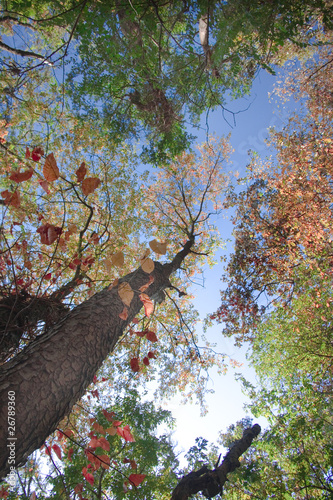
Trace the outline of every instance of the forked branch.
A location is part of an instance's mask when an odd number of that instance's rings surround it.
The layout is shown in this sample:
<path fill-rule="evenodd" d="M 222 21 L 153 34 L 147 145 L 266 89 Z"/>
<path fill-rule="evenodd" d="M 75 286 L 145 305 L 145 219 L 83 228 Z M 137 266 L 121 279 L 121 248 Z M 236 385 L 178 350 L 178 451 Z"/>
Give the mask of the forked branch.
<path fill-rule="evenodd" d="M 240 466 L 239 458 L 251 445 L 254 438 L 258 436 L 261 430 L 260 425 L 256 424 L 251 428 L 245 429 L 242 438 L 234 443 L 223 459 L 221 465 L 217 466 L 213 470 L 209 470 L 207 466 L 203 466 L 200 470 L 192 472 L 182 478 L 174 490 L 172 494 L 171 500 L 188 500 L 189 497 L 199 492 L 208 498 L 212 498 L 223 492 L 223 486 L 227 480 L 227 474 L 233 471 Z"/>

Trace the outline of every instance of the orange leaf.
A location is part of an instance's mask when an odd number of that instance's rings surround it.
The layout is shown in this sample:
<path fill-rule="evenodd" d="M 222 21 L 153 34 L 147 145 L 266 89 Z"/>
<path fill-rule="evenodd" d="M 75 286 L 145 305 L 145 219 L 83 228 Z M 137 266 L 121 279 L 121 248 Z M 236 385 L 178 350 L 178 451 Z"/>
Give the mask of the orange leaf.
<path fill-rule="evenodd" d="M 151 276 L 149 277 L 149 281 L 144 285 L 139 288 L 140 291 L 143 292 L 154 282 L 154 278 L 155 277 Z M 134 320 L 133 321 L 134 323 Z"/>
<path fill-rule="evenodd" d="M 61 460 L 62 456 L 61 458 L 61 451 L 60 447 L 56 444 L 55 443 L 52 447 L 52 448 L 55 452 L 58 458 Z"/>
<path fill-rule="evenodd" d="M 87 178 L 83 180 L 81 186 L 83 194 L 86 196 L 94 191 L 98 187 L 101 182 L 100 179 L 95 177 L 96 178 Z"/>
<path fill-rule="evenodd" d="M 9 179 L 14 181 L 18 183 L 23 182 L 30 179 L 32 177 L 33 173 L 33 169 L 30 167 L 29 169 L 24 171 L 25 172 L 21 172 L 18 170 L 12 173 L 9 177 Z"/>
<path fill-rule="evenodd" d="M 143 482 L 146 476 L 147 475 L 141 474 L 131 474 L 128 479 L 133 485 L 137 487 L 138 486 Z"/>
<path fill-rule="evenodd" d="M 82 162 L 79 168 L 76 172 L 76 174 L 78 182 L 84 181 L 83 180 L 87 172 L 87 169 L 85 165 L 85 162 Z"/>
<path fill-rule="evenodd" d="M 141 301 L 143 302 L 145 311 L 145 315 L 148 317 L 150 316 L 154 309 L 154 305 L 149 296 L 144 293 L 141 293 L 139 296 Z"/>
<path fill-rule="evenodd" d="M 53 153 L 50 153 L 46 158 L 45 163 L 43 169 L 43 174 L 46 181 L 51 182 L 52 182 L 58 179 L 60 175 L 58 167 L 55 159 Z"/>
<path fill-rule="evenodd" d="M 20 196 L 18 191 L 16 191 L 13 193 L 12 193 L 7 190 L 2 192 L 1 193 L 2 198 L 3 196 L 5 206 L 6 205 L 10 205 L 14 207 L 15 208 L 19 208 L 20 204 Z"/>
<path fill-rule="evenodd" d="M 92 427 L 98 432 L 101 434 L 105 435 L 106 434 L 106 430 L 97 422 L 95 422 Z"/>
<path fill-rule="evenodd" d="M 110 257 L 112 264 L 116 266 L 117 267 L 122 267 L 124 264 L 124 255 L 121 251 L 114 254 Z"/>

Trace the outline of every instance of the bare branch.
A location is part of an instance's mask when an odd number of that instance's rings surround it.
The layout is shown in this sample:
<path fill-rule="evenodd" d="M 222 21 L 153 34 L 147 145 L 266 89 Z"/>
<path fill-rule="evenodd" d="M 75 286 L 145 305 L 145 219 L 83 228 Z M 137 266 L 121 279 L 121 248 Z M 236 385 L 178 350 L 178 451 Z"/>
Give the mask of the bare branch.
<path fill-rule="evenodd" d="M 227 480 L 227 474 L 233 471 L 240 466 L 239 458 L 251 445 L 254 438 L 258 436 L 261 430 L 260 425 L 256 424 L 251 428 L 245 429 L 242 438 L 234 443 L 224 458 L 221 465 L 210 471 L 207 466 L 203 466 L 200 470 L 192 472 L 182 478 L 172 493 L 171 500 L 188 500 L 189 497 L 201 491 L 208 499 L 223 493 L 223 486 Z"/>

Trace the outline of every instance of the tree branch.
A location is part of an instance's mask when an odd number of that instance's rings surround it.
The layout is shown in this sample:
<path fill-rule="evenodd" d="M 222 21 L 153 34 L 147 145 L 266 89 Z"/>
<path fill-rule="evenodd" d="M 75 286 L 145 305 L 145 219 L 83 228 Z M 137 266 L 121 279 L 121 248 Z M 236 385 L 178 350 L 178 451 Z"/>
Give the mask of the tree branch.
<path fill-rule="evenodd" d="M 239 458 L 251 445 L 254 438 L 258 436 L 261 430 L 260 425 L 256 424 L 251 428 L 245 429 L 242 438 L 234 443 L 224 458 L 221 465 L 210 471 L 207 466 L 203 466 L 200 470 L 192 472 L 182 478 L 172 493 L 171 500 L 188 500 L 189 497 L 199 492 L 208 498 L 211 498 L 222 493 L 224 483 L 227 481 L 227 474 L 233 471 L 240 466 Z"/>

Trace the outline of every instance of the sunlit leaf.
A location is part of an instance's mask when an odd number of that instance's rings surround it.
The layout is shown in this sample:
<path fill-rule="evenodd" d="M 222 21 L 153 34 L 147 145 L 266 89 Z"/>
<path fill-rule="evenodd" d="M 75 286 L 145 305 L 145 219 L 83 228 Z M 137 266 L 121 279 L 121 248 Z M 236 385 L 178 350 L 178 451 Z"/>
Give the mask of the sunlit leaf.
<path fill-rule="evenodd" d="M 143 271 L 149 274 L 154 271 L 155 266 L 154 261 L 150 258 L 149 257 L 142 260 L 141 261 L 141 267 Z"/>
<path fill-rule="evenodd" d="M 126 306 L 130 306 L 131 303 L 134 296 L 134 292 L 128 282 L 122 282 L 118 287 L 118 293 L 122 301 Z"/>
<path fill-rule="evenodd" d="M 154 306 L 152 301 L 149 296 L 143 293 L 142 292 L 139 296 L 141 301 L 143 302 L 145 311 L 145 315 L 148 317 L 150 316 L 154 309 Z"/>
<path fill-rule="evenodd" d="M 155 239 L 149 242 L 149 244 L 150 248 L 156 253 L 161 255 L 165 255 L 167 250 L 167 243 L 165 242 L 159 242 Z"/>

